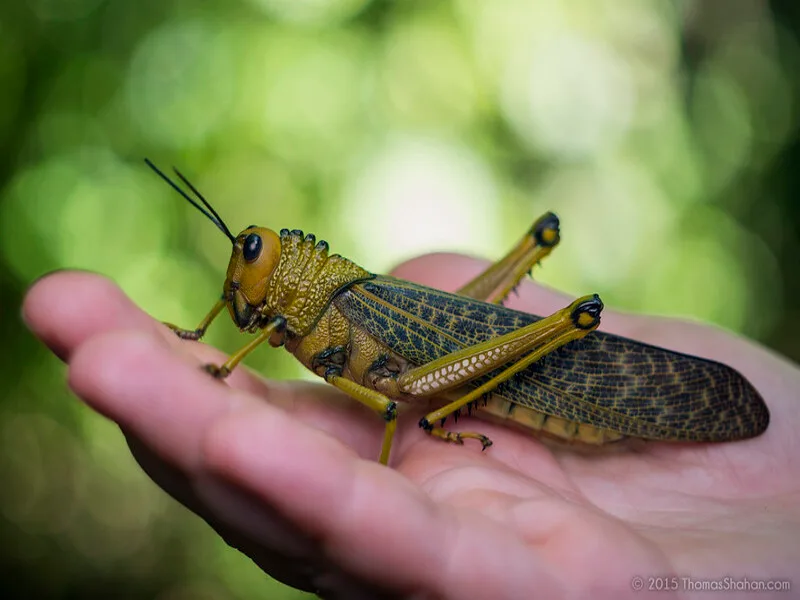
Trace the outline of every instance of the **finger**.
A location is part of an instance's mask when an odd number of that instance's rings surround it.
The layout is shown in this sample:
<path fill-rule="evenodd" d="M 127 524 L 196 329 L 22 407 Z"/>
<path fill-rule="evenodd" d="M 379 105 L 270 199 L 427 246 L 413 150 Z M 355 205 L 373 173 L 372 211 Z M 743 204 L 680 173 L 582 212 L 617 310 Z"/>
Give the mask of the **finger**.
<path fill-rule="evenodd" d="M 216 381 L 182 356 L 170 351 L 166 341 L 151 333 L 122 330 L 96 335 L 78 347 L 71 359 L 68 378 L 71 389 L 97 411 L 112 419 L 156 451 L 159 455 L 185 471 L 192 471 L 199 455 L 199 436 L 212 420 L 229 411 L 239 410 L 256 402 L 251 396 L 231 389 L 222 382 Z"/>
<path fill-rule="evenodd" d="M 219 364 L 225 360 L 225 355 L 213 348 L 204 344 L 179 340 L 169 329 L 136 306 L 116 284 L 106 278 L 93 273 L 73 271 L 62 271 L 45 276 L 32 286 L 23 303 L 23 318 L 33 332 L 62 360 L 69 361 L 72 354 L 79 346 L 92 337 L 114 330 L 138 330 L 151 333 L 167 341 L 168 345 L 184 353 L 196 356 L 203 363 Z M 262 395 L 267 393 L 265 382 L 245 369 L 237 369 L 229 379 L 230 385 Z"/>
<path fill-rule="evenodd" d="M 372 462 L 359 459 L 331 440 L 304 426 L 293 426 L 282 412 L 260 411 L 256 413 L 232 414 L 217 423 L 207 436 L 204 446 L 205 461 L 210 472 L 252 493 L 319 540 L 326 553 L 347 571 L 409 593 L 425 590 L 437 597 L 470 597 L 488 581 L 497 581 L 495 569 L 502 568 L 507 589 L 494 590 L 498 597 L 524 597 L 524 586 L 534 579 L 544 597 L 556 597 L 561 590 L 553 577 L 514 533 L 470 511 L 468 518 L 454 509 L 441 508 L 400 474 Z"/>
<path fill-rule="evenodd" d="M 266 572 L 279 581 L 298 589 L 313 591 L 319 587 L 312 576 L 330 571 L 320 559 L 315 542 L 278 515 L 260 506 L 256 507 L 254 499 L 233 486 L 220 482 L 212 486 L 202 478 L 192 477 L 164 461 L 129 432 L 126 436 L 131 451 L 139 464 L 152 480 L 173 497 L 208 523 L 228 544 L 246 554 Z M 198 487 L 206 491 L 201 499 L 196 492 Z"/>
<path fill-rule="evenodd" d="M 232 505 L 230 490 L 221 502 L 217 486 L 217 496 L 207 494 L 201 500 L 196 495 L 199 449 L 205 432 L 219 416 L 242 410 L 282 412 L 212 379 L 169 349 L 163 339 L 140 332 L 113 331 L 93 338 L 81 346 L 74 354 L 70 369 L 70 386 L 95 408 L 121 424 L 128 436 L 132 450 L 145 470 L 171 494 L 211 523 L 229 542 L 244 550 L 264 568 L 297 585 L 303 581 L 317 589 L 345 585 L 352 590 L 359 586 L 327 565 L 318 565 L 312 574 L 294 571 L 284 557 L 289 550 L 299 559 L 311 560 L 315 544 L 311 544 L 290 527 L 281 527 L 281 519 L 262 512 L 259 521 L 249 522 L 250 534 L 247 525 L 227 511 Z M 301 422 L 287 416 L 287 436 Z M 370 457 L 378 451 L 378 436 L 369 447 Z M 247 502 L 241 498 L 234 508 L 240 511 Z M 261 533 L 257 544 L 252 541 L 255 533 Z M 330 436 L 317 431 L 316 435 L 331 440 Z"/>
<path fill-rule="evenodd" d="M 212 422 L 229 412 L 265 408 L 268 402 L 285 407 L 297 422 L 303 421 L 352 448 L 358 453 L 372 457 L 379 451 L 382 421 L 374 415 L 343 400 L 326 386 L 297 385 L 286 382 L 262 382 L 260 389 L 266 396 L 258 397 L 214 380 L 199 368 L 195 358 L 172 351 L 168 342 L 159 336 L 138 331 L 114 331 L 93 337 L 78 348 L 70 362 L 69 383 L 73 390 L 96 410 L 117 422 L 157 452 L 162 458 L 187 471 L 196 467 L 201 437 Z"/>
<path fill-rule="evenodd" d="M 325 557 L 316 538 L 308 535 L 299 527 L 289 521 L 254 495 L 217 477 L 204 477 L 194 485 L 206 505 L 213 511 L 213 516 L 206 519 L 228 543 L 246 554 L 266 572 L 276 579 L 297 589 L 316 593 L 326 598 L 365 598 L 376 599 L 395 596 L 387 596 L 382 589 L 343 572 L 341 568 Z"/>
<path fill-rule="evenodd" d="M 32 331 L 61 359 L 67 361 L 75 349 L 87 339 L 102 332 L 117 329 L 139 329 L 154 332 L 164 328 L 130 301 L 118 286 L 106 278 L 92 273 L 75 271 L 61 271 L 47 275 L 32 285 L 25 297 L 22 309 L 23 319 Z"/>

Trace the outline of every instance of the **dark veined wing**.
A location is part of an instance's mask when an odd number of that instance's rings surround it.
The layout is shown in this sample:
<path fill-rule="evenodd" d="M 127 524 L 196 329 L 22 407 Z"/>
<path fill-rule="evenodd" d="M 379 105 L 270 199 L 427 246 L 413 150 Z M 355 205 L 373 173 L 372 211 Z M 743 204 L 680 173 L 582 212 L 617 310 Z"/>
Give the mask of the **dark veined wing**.
<path fill-rule="evenodd" d="M 769 413 L 759 393 L 740 373 L 723 364 L 671 351 L 610 334 L 596 331 L 551 353 L 516 376 L 497 392 L 510 401 L 550 415 L 642 438 L 701 441 L 723 441 L 751 437 L 763 433 L 769 421 Z M 414 364 L 421 365 L 461 348 L 514 331 L 538 320 L 537 316 L 455 295 L 385 276 L 378 276 L 372 280 L 354 285 L 333 299 L 337 308 L 371 335 Z M 491 374 L 476 381 L 487 381 Z"/>

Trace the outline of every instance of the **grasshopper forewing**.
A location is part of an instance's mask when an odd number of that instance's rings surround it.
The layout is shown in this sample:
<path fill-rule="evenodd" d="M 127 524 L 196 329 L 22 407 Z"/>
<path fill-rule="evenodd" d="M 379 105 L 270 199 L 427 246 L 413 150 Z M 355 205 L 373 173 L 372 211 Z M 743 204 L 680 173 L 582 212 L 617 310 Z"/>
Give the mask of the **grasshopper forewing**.
<path fill-rule="evenodd" d="M 226 308 L 240 331 L 256 335 L 221 366 L 207 365 L 205 370 L 224 379 L 248 353 L 266 341 L 273 347 L 283 346 L 311 371 L 380 414 L 387 423 L 379 461 L 387 463 L 396 425 L 397 403 L 422 399 L 437 401 L 440 407 L 421 420 L 419 425 L 430 435 L 456 443 L 474 437 L 486 448 L 492 442 L 481 433 L 446 431 L 443 420 L 464 409 L 563 439 L 597 445 L 629 437 L 670 441 L 723 442 L 758 436 L 768 427 L 769 413 L 759 393 L 740 373 L 725 365 L 596 331 L 603 306 L 597 294 L 582 297 L 547 318 L 508 309 L 500 304 L 526 273 L 560 242 L 558 218 L 550 212 L 538 219 L 509 254 L 454 294 L 371 273 L 339 255 L 329 254 L 328 244 L 302 232 L 250 226 L 235 237 L 207 201 L 179 172 L 175 173 L 199 200 L 195 200 L 147 160 L 147 164 L 230 238 L 233 247 L 221 298 L 196 329 L 186 330 L 170 325 L 180 337 L 199 340 L 215 317 Z"/>

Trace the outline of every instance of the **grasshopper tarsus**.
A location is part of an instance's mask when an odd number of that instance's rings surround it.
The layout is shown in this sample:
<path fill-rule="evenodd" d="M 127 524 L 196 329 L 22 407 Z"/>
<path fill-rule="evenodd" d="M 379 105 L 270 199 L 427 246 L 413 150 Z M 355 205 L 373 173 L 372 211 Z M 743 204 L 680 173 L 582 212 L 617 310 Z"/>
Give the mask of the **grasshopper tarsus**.
<path fill-rule="evenodd" d="M 474 432 L 461 432 L 456 434 L 459 440 L 459 443 L 463 444 L 463 439 L 466 438 L 476 439 L 481 443 L 482 447 L 481 451 L 485 451 L 488 447 L 492 446 L 493 443 L 490 438 L 482 434 Z"/>
<path fill-rule="evenodd" d="M 482 446 L 481 450 L 482 452 L 494 444 L 492 440 L 486 436 L 482 434 L 474 432 L 445 432 L 439 437 L 443 437 L 446 440 L 455 443 L 459 445 L 463 445 L 466 438 L 479 440 Z"/>
<path fill-rule="evenodd" d="M 424 416 L 419 422 L 419 427 L 429 434 L 448 442 L 460 445 L 464 445 L 464 439 L 468 438 L 477 440 L 482 444 L 482 452 L 493 444 L 490 438 L 482 434 L 474 432 L 453 432 L 445 430 L 441 427 L 436 427 Z"/>
<path fill-rule="evenodd" d="M 214 379 L 221 380 L 225 379 L 230 373 L 230 370 L 225 366 L 219 366 L 212 364 L 206 364 L 201 367 L 202 370 L 211 375 Z"/>
<path fill-rule="evenodd" d="M 187 340 L 197 341 L 201 339 L 206 331 L 200 329 L 190 330 L 181 328 L 171 323 L 163 322 L 163 324 L 170 328 L 179 338 Z"/>

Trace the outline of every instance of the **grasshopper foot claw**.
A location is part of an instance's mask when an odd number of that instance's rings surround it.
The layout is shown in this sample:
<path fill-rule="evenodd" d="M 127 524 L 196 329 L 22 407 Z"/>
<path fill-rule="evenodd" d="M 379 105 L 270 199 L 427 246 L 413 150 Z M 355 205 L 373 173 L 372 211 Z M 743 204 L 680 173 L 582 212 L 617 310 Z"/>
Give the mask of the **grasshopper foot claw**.
<path fill-rule="evenodd" d="M 202 366 L 203 370 L 208 373 L 213 377 L 220 380 L 224 379 L 230 374 L 230 370 L 224 366 L 219 366 L 212 364 L 206 364 Z"/>
<path fill-rule="evenodd" d="M 453 432 L 445 430 L 440 427 L 434 427 L 427 418 L 422 418 L 418 425 L 428 433 L 433 436 L 448 442 L 460 445 L 464 445 L 464 441 L 466 438 L 479 440 L 482 446 L 482 451 L 491 446 L 492 442 L 488 437 L 482 434 L 474 432 Z"/>

